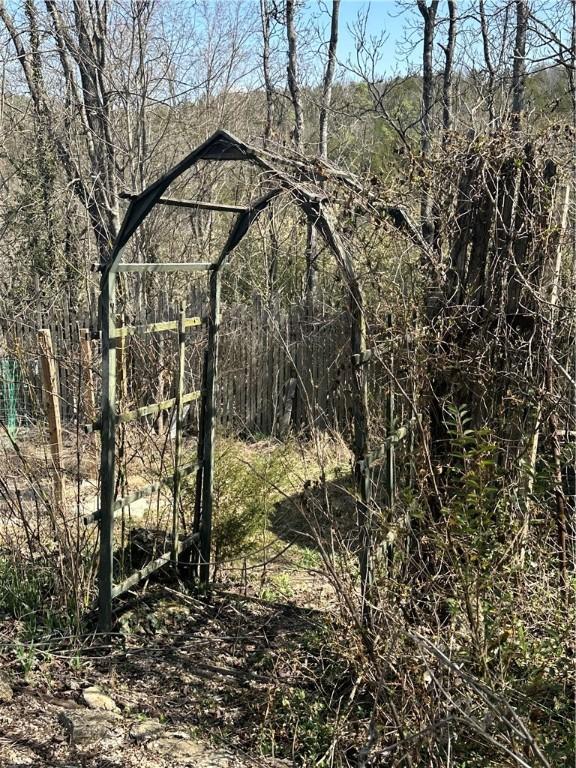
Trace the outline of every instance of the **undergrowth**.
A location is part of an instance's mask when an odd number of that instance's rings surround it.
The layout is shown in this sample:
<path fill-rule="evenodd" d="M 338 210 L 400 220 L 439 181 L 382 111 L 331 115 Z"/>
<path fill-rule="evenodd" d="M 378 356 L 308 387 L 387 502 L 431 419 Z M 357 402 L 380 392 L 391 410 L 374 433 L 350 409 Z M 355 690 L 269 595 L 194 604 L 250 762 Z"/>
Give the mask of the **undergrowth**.
<path fill-rule="evenodd" d="M 226 568 L 238 569 L 246 559 L 259 555 L 271 544 L 269 529 L 270 518 L 278 502 L 293 491 L 294 478 L 302 471 L 302 460 L 295 447 L 289 443 L 285 444 L 261 442 L 255 445 L 249 445 L 222 437 L 217 443 L 217 453 L 215 465 L 213 535 L 214 579 Z"/>

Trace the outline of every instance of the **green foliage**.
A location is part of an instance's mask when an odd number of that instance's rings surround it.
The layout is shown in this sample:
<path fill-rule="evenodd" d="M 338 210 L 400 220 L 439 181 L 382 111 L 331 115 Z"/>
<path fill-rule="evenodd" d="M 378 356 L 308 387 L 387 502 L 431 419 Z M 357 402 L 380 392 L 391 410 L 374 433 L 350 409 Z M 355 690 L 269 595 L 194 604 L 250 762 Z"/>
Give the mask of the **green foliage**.
<path fill-rule="evenodd" d="M 334 725 L 330 720 L 330 712 L 326 701 L 316 693 L 301 688 L 283 690 L 279 689 L 275 691 L 270 703 L 269 714 L 270 720 L 263 724 L 260 735 L 260 748 L 265 755 L 279 754 L 291 758 L 291 752 L 298 756 L 298 764 L 306 766 L 318 765 L 330 746 L 333 734 Z"/>
<path fill-rule="evenodd" d="M 319 552 L 313 549 L 306 547 L 296 547 L 292 554 L 293 563 L 299 567 L 305 569 L 319 569 L 322 565 L 323 561 Z"/>
<path fill-rule="evenodd" d="M 21 666 L 23 675 L 25 680 L 28 680 L 30 674 L 34 667 L 37 660 L 36 652 L 34 647 L 34 643 L 32 642 L 26 644 L 18 643 L 16 646 L 16 656 Z"/>
<path fill-rule="evenodd" d="M 53 149 L 40 128 L 34 146 L 30 148 L 31 156 L 27 157 L 19 166 L 20 182 L 20 190 L 13 215 L 14 219 L 13 224 L 18 227 L 21 244 L 20 255 L 23 262 L 29 264 L 32 272 L 44 277 L 57 267 L 58 248 L 57 239 L 62 237 L 61 223 L 56 202 L 57 164 Z M 25 210 L 26 216 L 20 218 L 20 210 Z"/>
<path fill-rule="evenodd" d="M 315 766 L 329 764 L 328 757 L 333 747 L 337 725 L 346 716 L 342 713 L 346 710 L 344 691 L 349 693 L 348 684 L 349 668 L 347 660 L 341 655 L 342 648 L 338 645 L 337 635 L 329 624 L 320 623 L 312 626 L 310 630 L 303 633 L 296 645 L 281 647 L 277 653 L 265 657 L 257 668 L 264 674 L 273 673 L 273 677 L 281 676 L 289 680 L 302 679 L 299 685 L 270 686 L 268 701 L 259 704 L 264 707 L 258 741 L 263 754 L 294 760 L 294 764 L 302 766 Z"/>
<path fill-rule="evenodd" d="M 522 534 L 521 478 L 527 471 L 521 459 L 514 463 L 504 459 L 504 449 L 487 428 L 473 428 L 466 407 L 448 409 L 449 446 L 442 477 L 444 500 L 441 520 L 428 530 L 434 531 L 434 558 L 443 577 L 439 590 L 450 617 L 451 626 L 459 632 L 461 652 L 468 656 L 468 664 L 490 684 L 505 685 L 510 698 L 518 697 L 518 711 L 529 722 L 533 733 L 554 765 L 563 765 L 570 750 L 562 731 L 569 717 L 566 704 L 569 700 L 566 649 L 569 645 L 570 632 L 560 596 L 542 576 L 547 569 L 546 555 L 533 543 L 524 542 L 531 554 L 520 558 L 518 543 Z M 550 486 L 542 480 L 549 468 L 545 465 L 536 472 L 531 504 L 538 504 L 538 489 Z M 463 764 L 476 765 L 468 742 L 461 742 L 457 748 Z"/>
<path fill-rule="evenodd" d="M 54 597 L 57 591 L 53 572 L 47 565 L 25 563 L 21 565 L 14 561 L 7 558 L 0 558 L 0 605 L 1 609 L 23 623 L 24 632 L 27 637 L 32 637 L 39 626 L 50 630 L 67 623 L 67 618 L 56 606 Z"/>
<path fill-rule="evenodd" d="M 288 573 L 278 573 L 273 575 L 269 578 L 265 587 L 261 592 L 260 596 L 265 600 L 276 601 L 285 600 L 290 598 L 294 595 L 294 590 Z"/>
<path fill-rule="evenodd" d="M 539 72 L 531 72 L 526 79 L 526 92 L 529 109 L 533 110 L 537 121 L 542 122 L 549 119 L 551 114 L 555 118 L 564 116 L 569 117 L 571 108 L 569 85 L 566 75 L 566 71 L 560 67 L 551 67 Z"/>
<path fill-rule="evenodd" d="M 214 520 L 213 529 L 214 555 L 217 569 L 221 562 L 248 556 L 258 545 L 256 536 L 265 534 L 270 514 L 282 495 L 281 491 L 296 459 L 289 446 L 275 446 L 271 449 L 267 446 L 251 447 L 234 441 L 222 439 L 218 441 L 214 487 Z"/>
<path fill-rule="evenodd" d="M 487 428 L 473 429 L 469 428 L 470 420 L 466 408 L 451 409 L 450 440 L 450 460 L 447 470 L 447 502 L 444 509 L 450 533 L 461 546 L 470 545 L 466 550 L 467 563 L 474 566 L 476 574 L 486 573 L 490 568 L 494 558 L 500 556 L 502 547 L 510 528 L 510 496 L 506 488 L 504 471 L 498 461 L 499 449 Z"/>
<path fill-rule="evenodd" d="M 0 562 L 0 604 L 5 611 L 18 619 L 23 619 L 41 610 L 45 599 L 52 586 L 50 576 L 46 568 L 38 567 L 20 567 L 13 561 L 3 558 Z"/>

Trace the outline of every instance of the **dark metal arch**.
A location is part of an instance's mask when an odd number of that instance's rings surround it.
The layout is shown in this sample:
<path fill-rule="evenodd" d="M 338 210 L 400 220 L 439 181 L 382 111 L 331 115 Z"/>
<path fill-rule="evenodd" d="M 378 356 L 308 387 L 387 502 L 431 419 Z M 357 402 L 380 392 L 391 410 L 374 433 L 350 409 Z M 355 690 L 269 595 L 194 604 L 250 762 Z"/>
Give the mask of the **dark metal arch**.
<path fill-rule="evenodd" d="M 351 354 L 354 367 L 354 438 L 352 447 L 356 462 L 356 473 L 359 492 L 358 513 L 362 553 L 360 562 L 363 590 L 367 597 L 370 583 L 370 472 L 368 456 L 368 422 L 366 360 L 366 330 L 362 294 L 350 255 L 343 246 L 329 211 L 329 199 L 324 191 L 276 167 L 269 159 L 270 153 L 257 150 L 223 130 L 219 130 L 138 195 L 130 195 L 130 202 L 107 264 L 101 266 L 102 375 L 103 379 L 100 429 L 102 433 L 101 454 L 100 550 L 99 581 L 100 626 L 107 632 L 111 626 L 113 587 L 112 570 L 116 407 L 115 376 L 117 330 L 115 326 L 115 289 L 117 273 L 128 267 L 149 268 L 153 265 L 121 265 L 121 258 L 124 247 L 155 206 L 160 203 L 185 207 L 194 207 L 193 201 L 162 200 L 163 194 L 176 179 L 201 160 L 220 161 L 249 161 L 261 168 L 274 187 L 244 208 L 214 204 L 213 211 L 239 212 L 219 257 L 214 264 L 175 264 L 163 266 L 174 270 L 200 268 L 210 270 L 210 313 L 208 319 L 208 350 L 205 377 L 204 417 L 202 433 L 204 449 L 203 469 L 197 487 L 202 506 L 199 534 L 200 579 L 208 584 L 211 541 L 214 419 L 216 405 L 214 384 L 217 373 L 220 312 L 220 273 L 232 253 L 249 231 L 259 215 L 281 194 L 289 194 L 324 239 L 334 256 L 348 289 L 351 324 Z M 197 208 L 211 208 L 211 204 L 200 202 Z"/>
<path fill-rule="evenodd" d="M 219 269 L 247 233 L 259 214 L 279 195 L 284 192 L 289 193 L 308 218 L 320 232 L 334 254 L 348 281 L 353 277 L 352 265 L 336 235 L 335 229 L 328 219 L 323 205 L 328 199 L 325 193 L 314 190 L 273 165 L 257 150 L 224 130 L 218 130 L 171 169 L 139 194 L 131 197 L 120 231 L 113 245 L 109 261 L 102 269 L 104 282 L 108 273 L 115 270 L 121 258 L 122 250 L 172 183 L 200 160 L 223 161 L 249 161 L 263 169 L 278 186 L 251 203 L 238 216 L 215 267 Z M 172 205 L 178 205 L 179 201 L 171 201 Z M 179 205 L 187 205 L 184 200 Z"/>
<path fill-rule="evenodd" d="M 114 268 L 120 257 L 122 250 L 134 233 L 142 223 L 170 185 L 178 178 L 202 159 L 219 161 L 226 160 L 250 160 L 253 156 L 253 150 L 238 139 L 223 130 L 219 130 L 186 156 L 169 171 L 154 182 L 131 200 L 124 217 L 120 231 L 113 246 L 109 261 L 104 271 L 106 272 Z"/>

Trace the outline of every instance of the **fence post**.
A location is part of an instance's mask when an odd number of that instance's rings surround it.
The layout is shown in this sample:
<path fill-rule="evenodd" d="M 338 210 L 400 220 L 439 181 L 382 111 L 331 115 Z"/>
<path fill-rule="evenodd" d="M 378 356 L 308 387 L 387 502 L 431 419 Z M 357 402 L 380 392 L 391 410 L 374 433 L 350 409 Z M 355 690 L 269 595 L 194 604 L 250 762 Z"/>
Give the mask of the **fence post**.
<path fill-rule="evenodd" d="M 98 577 L 99 597 L 99 629 L 104 632 L 110 632 L 112 624 L 113 554 L 113 508 L 115 487 L 116 373 L 115 302 L 116 274 L 110 270 L 103 279 L 101 294 L 102 348 L 102 394 L 101 417 L 101 488 L 99 525 L 100 533 L 100 551 Z"/>
<path fill-rule="evenodd" d="M 200 404 L 198 424 L 197 462 L 198 466 L 195 479 L 194 517 L 193 522 L 193 534 L 199 534 L 201 525 L 202 509 L 203 478 L 204 474 L 203 468 L 204 450 L 204 429 L 206 413 L 206 379 L 208 363 L 208 350 L 205 348 L 202 358 L 203 362 L 202 377 L 201 381 L 202 395 Z M 199 544 L 195 541 L 191 556 L 193 560 L 191 564 L 190 573 L 191 579 L 194 584 L 198 575 L 199 555 Z"/>
<path fill-rule="evenodd" d="M 96 418 L 95 394 L 94 379 L 92 367 L 92 350 L 90 329 L 80 327 L 79 332 L 80 358 L 82 377 L 82 395 L 81 397 L 84 416 L 89 423 L 95 422 Z"/>
<path fill-rule="evenodd" d="M 63 506 L 65 498 L 63 468 L 63 444 L 60 405 L 58 393 L 58 382 L 51 333 L 50 329 L 41 329 L 38 333 L 38 341 L 40 352 L 42 375 L 42 388 L 49 426 L 50 448 L 54 472 L 54 494 L 57 505 Z"/>
<path fill-rule="evenodd" d="M 119 397 L 123 400 L 126 400 L 128 391 L 127 372 L 127 339 L 124 335 L 116 340 L 117 379 L 117 389 Z M 122 325 L 124 325 L 124 318 L 122 318 Z M 164 398 L 159 398 L 159 402 Z"/>
<path fill-rule="evenodd" d="M 181 308 L 179 319 L 178 330 L 178 363 L 175 410 L 175 437 L 174 460 L 173 489 L 172 548 L 172 558 L 176 564 L 178 556 L 179 508 L 181 477 L 180 472 L 180 460 L 182 444 L 183 414 L 182 397 L 184 393 L 185 365 L 185 322 L 186 316 L 185 307 Z"/>
<path fill-rule="evenodd" d="M 214 425 L 218 352 L 218 333 L 220 321 L 220 274 L 218 270 L 214 270 L 210 276 L 210 312 L 208 322 L 208 333 L 204 422 L 203 449 L 203 469 L 202 512 L 200 530 L 200 580 L 202 584 L 208 585 L 210 576 L 211 534 L 212 524 L 214 461 Z"/>

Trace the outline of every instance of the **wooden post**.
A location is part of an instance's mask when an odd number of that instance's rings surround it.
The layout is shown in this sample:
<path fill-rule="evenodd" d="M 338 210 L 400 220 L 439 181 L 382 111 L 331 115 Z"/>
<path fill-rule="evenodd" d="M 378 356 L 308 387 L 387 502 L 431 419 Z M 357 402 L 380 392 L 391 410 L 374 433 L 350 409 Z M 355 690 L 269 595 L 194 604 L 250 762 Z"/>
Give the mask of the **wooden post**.
<path fill-rule="evenodd" d="M 89 423 L 95 422 L 96 418 L 95 391 L 92 364 L 92 354 L 91 335 L 89 329 L 82 327 L 79 331 L 80 357 L 82 376 L 82 384 L 81 395 L 83 415 Z"/>
<path fill-rule="evenodd" d="M 173 477 L 173 508 L 172 531 L 172 559 L 176 562 L 178 557 L 179 507 L 181 477 L 180 476 L 180 459 L 182 443 L 182 430 L 183 412 L 182 397 L 184 393 L 185 363 L 185 322 L 186 314 L 184 307 L 180 310 L 178 333 L 178 366 L 176 387 L 175 420 L 174 472 Z"/>
<path fill-rule="evenodd" d="M 356 280 L 351 278 L 349 282 L 351 325 L 351 347 L 353 367 L 352 378 L 353 386 L 352 410 L 354 426 L 354 435 L 353 439 L 355 462 L 355 476 L 358 493 L 357 508 L 357 519 L 360 542 L 360 569 L 362 600 L 362 617 L 367 624 L 371 624 L 371 598 L 373 578 L 373 568 L 372 559 L 373 539 L 371 501 L 371 475 L 368 452 L 369 426 L 368 391 L 366 371 L 366 323 L 364 315 L 362 292 Z"/>
<path fill-rule="evenodd" d="M 117 389 L 118 394 L 122 401 L 126 401 L 128 392 L 127 369 L 127 337 L 122 336 L 116 340 Z M 160 397 L 158 400 L 159 402 L 165 398 Z M 126 323 L 122 318 L 122 324 Z"/>
<path fill-rule="evenodd" d="M 218 334 L 220 319 L 220 275 L 218 270 L 214 270 L 210 276 L 210 310 L 208 322 L 208 332 L 204 423 L 203 446 L 203 468 L 202 513 L 200 527 L 200 580 L 202 584 L 208 585 L 210 577 L 210 565 L 212 520 L 214 464 L 214 424 L 218 353 Z"/>
<path fill-rule="evenodd" d="M 63 506 L 65 498 L 63 467 L 63 444 L 58 382 L 51 333 L 50 329 L 41 329 L 38 333 L 38 341 L 40 352 L 42 375 L 42 384 L 45 404 L 48 420 L 50 443 L 50 449 L 54 474 L 54 494 L 57 505 Z"/>
<path fill-rule="evenodd" d="M 203 355 L 202 386 L 202 398 L 200 404 L 198 430 L 197 458 L 198 468 L 196 472 L 193 529 L 193 534 L 199 534 L 201 525 L 202 505 L 203 476 L 204 442 L 204 429 L 206 409 L 206 379 L 208 363 L 208 352 L 206 349 Z M 197 556 L 193 560 L 191 566 L 190 575 L 193 583 L 198 575 L 198 558 L 199 550 L 195 542 L 196 553 L 193 553 Z M 181 560 L 186 564 L 186 560 L 184 556 Z"/>
<path fill-rule="evenodd" d="M 100 536 L 100 552 L 98 576 L 99 594 L 99 627 L 102 632 L 110 632 L 112 624 L 113 552 L 113 528 L 114 524 L 113 509 L 115 486 L 115 439 L 116 417 L 116 354 L 115 321 L 115 300 L 116 274 L 110 271 L 103 279 L 101 296 L 102 346 L 102 394 L 101 417 L 101 491 L 99 524 Z"/>

